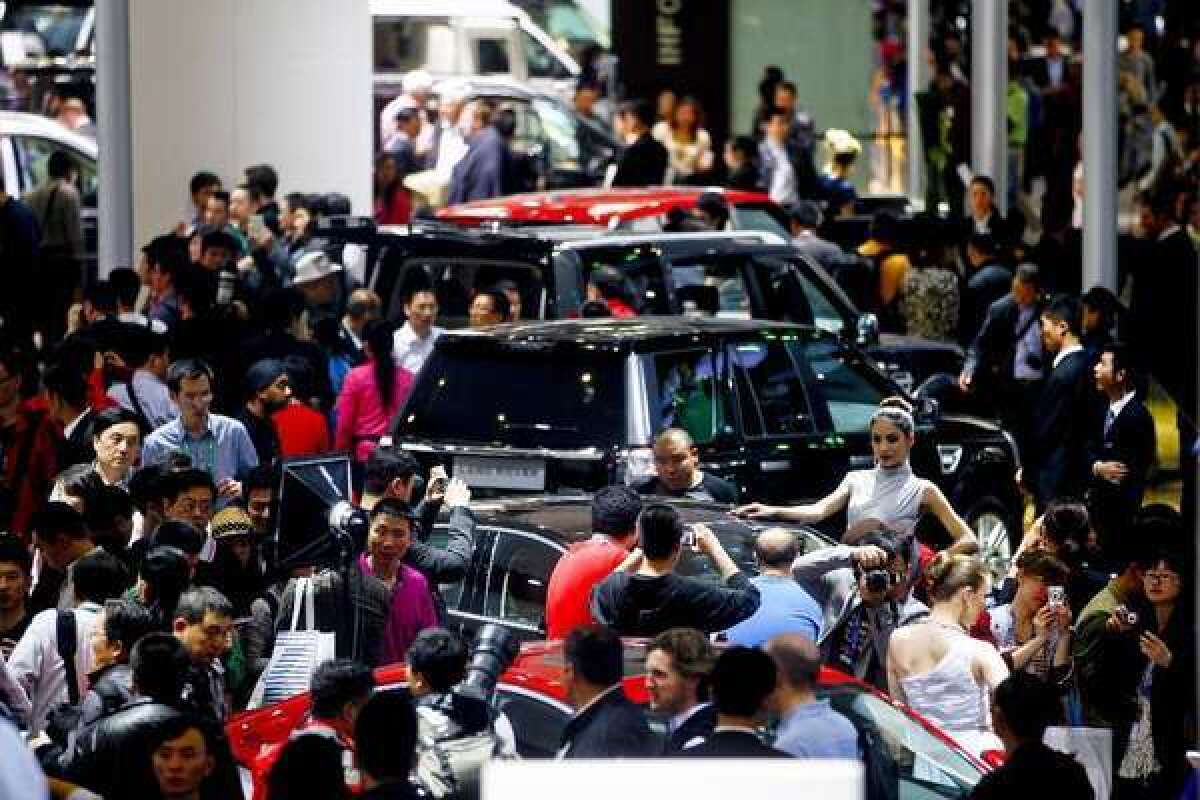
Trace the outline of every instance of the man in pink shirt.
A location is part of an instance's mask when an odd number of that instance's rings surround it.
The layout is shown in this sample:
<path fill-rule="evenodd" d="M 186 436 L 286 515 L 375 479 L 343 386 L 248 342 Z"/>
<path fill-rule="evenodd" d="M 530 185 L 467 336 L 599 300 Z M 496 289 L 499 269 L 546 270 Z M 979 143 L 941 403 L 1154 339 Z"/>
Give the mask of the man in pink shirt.
<path fill-rule="evenodd" d="M 438 620 L 426 578 L 417 570 L 403 563 L 404 557 L 412 541 L 412 529 L 415 517 L 406 504 L 394 499 L 384 499 L 374 506 L 370 513 L 366 551 L 360 556 L 359 566 L 363 573 L 374 576 L 390 588 L 392 592 L 387 622 L 384 630 L 383 663 L 393 663 L 403 660 L 413 640 L 420 631 L 438 625 Z"/>

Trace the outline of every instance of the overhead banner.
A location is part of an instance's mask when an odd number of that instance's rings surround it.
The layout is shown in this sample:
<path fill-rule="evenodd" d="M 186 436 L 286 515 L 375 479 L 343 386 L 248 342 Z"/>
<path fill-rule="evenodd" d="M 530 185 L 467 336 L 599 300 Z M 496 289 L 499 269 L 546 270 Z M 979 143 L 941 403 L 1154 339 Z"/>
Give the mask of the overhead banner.
<path fill-rule="evenodd" d="M 705 115 L 705 125 L 716 143 L 722 142 L 728 134 L 731 113 L 730 78 L 730 0 L 612 0 L 612 40 L 618 60 L 619 78 L 627 98 L 655 98 L 662 89 L 672 89 L 679 95 L 693 95 L 700 101 Z"/>

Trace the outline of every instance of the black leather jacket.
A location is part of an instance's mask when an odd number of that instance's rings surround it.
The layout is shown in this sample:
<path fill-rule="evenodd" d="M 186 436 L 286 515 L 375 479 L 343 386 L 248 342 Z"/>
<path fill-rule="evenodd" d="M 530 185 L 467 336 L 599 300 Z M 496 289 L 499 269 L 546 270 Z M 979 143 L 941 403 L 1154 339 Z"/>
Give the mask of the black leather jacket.
<path fill-rule="evenodd" d="M 90 726 L 79 732 L 71 748 L 59 757 L 57 772 L 66 779 L 83 786 L 105 797 L 156 797 L 158 792 L 157 782 L 150 767 L 150 750 L 161 727 L 179 715 L 178 710 L 142 697 L 131 701 L 112 713 L 101 717 Z"/>

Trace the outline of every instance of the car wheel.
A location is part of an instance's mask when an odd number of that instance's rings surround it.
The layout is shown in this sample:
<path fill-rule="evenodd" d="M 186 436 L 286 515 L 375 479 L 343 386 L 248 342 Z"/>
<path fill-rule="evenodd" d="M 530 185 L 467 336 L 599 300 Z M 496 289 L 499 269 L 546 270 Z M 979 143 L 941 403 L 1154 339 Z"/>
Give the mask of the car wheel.
<path fill-rule="evenodd" d="M 995 584 L 1001 582 L 1008 572 L 1015 546 L 1014 531 L 1018 530 L 1005 506 L 995 497 L 986 497 L 977 502 L 967 513 L 966 522 L 974 533 L 979 543 L 979 555 L 988 567 Z"/>

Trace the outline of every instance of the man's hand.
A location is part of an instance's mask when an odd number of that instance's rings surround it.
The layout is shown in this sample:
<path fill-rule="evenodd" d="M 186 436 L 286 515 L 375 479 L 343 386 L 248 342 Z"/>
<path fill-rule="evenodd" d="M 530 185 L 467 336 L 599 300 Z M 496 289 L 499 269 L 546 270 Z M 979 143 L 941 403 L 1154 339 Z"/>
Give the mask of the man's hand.
<path fill-rule="evenodd" d="M 736 507 L 730 512 L 736 516 L 751 519 L 756 519 L 774 516 L 776 512 L 775 507 L 756 502 Z"/>
<path fill-rule="evenodd" d="M 242 493 L 242 484 L 232 479 L 227 478 L 220 481 L 217 485 L 217 492 L 218 496 L 234 499 L 241 497 Z"/>
<path fill-rule="evenodd" d="M 644 562 L 644 555 L 641 549 L 635 547 L 616 568 L 613 572 L 620 572 L 633 573 L 638 571 Z"/>
<path fill-rule="evenodd" d="M 426 502 L 435 503 L 441 503 L 444 501 L 449 478 L 444 466 L 440 465 L 436 465 L 431 469 L 425 495 Z"/>
<path fill-rule="evenodd" d="M 465 507 L 469 505 L 471 498 L 471 493 L 466 483 L 460 479 L 456 478 L 449 481 L 445 490 L 445 504 L 448 508 Z"/>
<path fill-rule="evenodd" d="M 1113 483 L 1120 483 L 1125 480 L 1129 472 L 1128 468 L 1124 463 L 1115 461 L 1103 461 L 1097 462 L 1093 465 L 1093 473 L 1098 477 L 1106 481 Z"/>
<path fill-rule="evenodd" d="M 969 391 L 972 383 L 973 376 L 967 372 L 963 372 L 958 379 L 958 385 L 961 391 L 965 393 Z"/>
<path fill-rule="evenodd" d="M 852 548 L 851 558 L 857 566 L 863 569 L 881 568 L 887 565 L 889 558 L 887 553 L 882 549 L 874 545 L 866 545 Z"/>
<path fill-rule="evenodd" d="M 697 523 L 692 526 L 695 534 L 695 546 L 697 550 L 710 558 L 715 558 L 718 552 L 725 553 L 724 549 L 719 539 L 713 531 L 707 526 L 701 523 Z"/>

